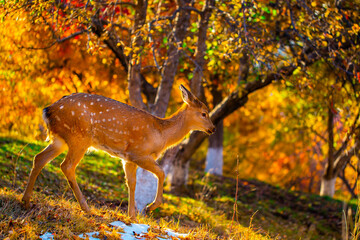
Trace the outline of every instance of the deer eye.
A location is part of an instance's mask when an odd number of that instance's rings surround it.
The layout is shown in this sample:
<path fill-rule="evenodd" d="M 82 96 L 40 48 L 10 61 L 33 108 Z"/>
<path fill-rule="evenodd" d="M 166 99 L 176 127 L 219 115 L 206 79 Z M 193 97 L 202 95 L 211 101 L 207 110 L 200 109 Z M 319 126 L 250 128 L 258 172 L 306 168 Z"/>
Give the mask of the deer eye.
<path fill-rule="evenodd" d="M 202 113 L 202 117 L 206 117 L 208 115 L 206 113 Z"/>

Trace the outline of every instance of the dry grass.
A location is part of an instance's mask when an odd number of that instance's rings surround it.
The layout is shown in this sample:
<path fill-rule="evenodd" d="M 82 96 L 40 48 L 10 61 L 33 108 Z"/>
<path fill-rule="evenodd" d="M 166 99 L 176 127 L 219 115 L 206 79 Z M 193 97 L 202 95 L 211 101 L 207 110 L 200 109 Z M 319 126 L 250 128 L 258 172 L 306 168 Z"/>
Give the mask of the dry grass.
<path fill-rule="evenodd" d="M 120 221 L 127 223 L 131 222 L 127 215 L 122 210 L 103 207 L 98 208 L 92 207 L 92 214 L 87 214 L 82 211 L 76 202 L 62 198 L 58 199 L 47 197 L 39 193 L 34 193 L 33 204 L 29 210 L 25 210 L 20 202 L 21 194 L 14 190 L 3 188 L 0 191 L 0 239 L 37 239 L 46 232 L 54 233 L 54 239 L 79 239 L 78 234 L 99 231 L 99 239 L 119 239 L 120 236 L 118 231 L 109 226 L 109 222 Z M 180 225 L 179 222 L 167 221 L 163 219 L 157 220 L 151 217 L 145 216 L 138 216 L 138 223 L 150 224 L 150 229 L 147 237 L 151 239 L 157 236 L 163 236 L 163 229 L 169 228 L 179 232 L 190 233 L 186 239 L 219 239 L 225 237 L 229 239 L 267 239 L 249 228 L 246 228 L 237 223 L 233 223 L 232 231 L 226 236 L 219 237 L 207 224 L 189 228 Z M 198 213 L 203 215 L 203 212 Z"/>
<path fill-rule="evenodd" d="M 169 228 L 181 233 L 189 233 L 188 239 L 252 239 L 256 240 L 276 238 L 283 239 L 297 239 L 305 237 L 312 239 L 332 239 L 331 236 L 340 236 L 337 232 L 338 215 L 337 210 L 338 203 L 313 196 L 289 192 L 257 181 L 237 180 L 224 177 L 220 178 L 204 174 L 198 171 L 192 171 L 187 194 L 178 196 L 164 192 L 164 203 L 149 216 L 138 216 L 138 223 L 149 224 L 151 229 L 146 238 L 152 239 L 156 236 L 160 236 L 164 229 Z M 0 137 L 0 239 L 36 239 L 46 232 L 55 233 L 55 239 L 78 239 L 78 234 L 96 231 L 100 232 L 99 239 L 119 239 L 119 233 L 108 225 L 115 220 L 130 223 L 125 211 L 127 204 L 127 192 L 121 162 L 117 159 L 102 153 L 87 153 L 77 169 L 77 177 L 80 187 L 87 198 L 89 205 L 92 209 L 92 214 L 86 214 L 81 211 L 59 167 L 64 155 L 59 156 L 45 167 L 36 182 L 32 201 L 33 205 L 29 210 L 23 209 L 20 202 L 21 194 L 25 187 L 31 167 L 33 157 L 44 147 L 44 143 L 29 143 L 25 141 Z"/>

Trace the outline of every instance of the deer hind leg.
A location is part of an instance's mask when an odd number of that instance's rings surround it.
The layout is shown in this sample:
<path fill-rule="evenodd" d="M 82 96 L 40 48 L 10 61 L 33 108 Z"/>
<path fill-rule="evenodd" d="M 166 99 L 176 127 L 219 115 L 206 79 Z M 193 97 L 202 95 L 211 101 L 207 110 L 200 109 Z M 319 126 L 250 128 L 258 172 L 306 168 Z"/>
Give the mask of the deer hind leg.
<path fill-rule="evenodd" d="M 142 168 L 154 174 L 158 179 L 157 193 L 155 198 L 153 202 L 146 207 L 146 211 L 152 211 L 154 210 L 161 205 L 162 201 L 163 191 L 163 186 L 165 175 L 163 170 L 158 164 L 155 160 L 154 160 L 150 158 L 144 161 L 137 161 L 136 163 Z"/>
<path fill-rule="evenodd" d="M 72 190 L 83 211 L 84 211 L 88 213 L 90 212 L 90 208 L 89 208 L 83 195 L 81 192 L 76 180 L 75 171 L 76 168 L 78 164 L 83 157 L 88 147 L 80 147 L 81 143 L 79 144 L 78 142 L 78 146 L 74 145 L 75 146 L 69 145 L 69 150 L 64 161 L 63 161 L 61 165 L 61 169 L 67 179 L 68 183 Z"/>
<path fill-rule="evenodd" d="M 129 201 L 128 208 L 128 215 L 132 218 L 130 219 L 135 219 L 136 214 L 135 213 L 135 197 L 136 177 L 136 173 L 137 165 L 131 162 L 124 162 L 124 166 L 126 181 L 128 188 Z"/>
<path fill-rule="evenodd" d="M 33 165 L 25 191 L 23 195 L 22 200 L 24 203 L 26 208 L 29 208 L 31 196 L 33 191 L 34 185 L 38 176 L 42 169 L 45 165 L 64 151 L 66 147 L 66 143 L 60 138 L 55 136 L 51 143 L 41 152 L 35 156 L 33 163 Z"/>

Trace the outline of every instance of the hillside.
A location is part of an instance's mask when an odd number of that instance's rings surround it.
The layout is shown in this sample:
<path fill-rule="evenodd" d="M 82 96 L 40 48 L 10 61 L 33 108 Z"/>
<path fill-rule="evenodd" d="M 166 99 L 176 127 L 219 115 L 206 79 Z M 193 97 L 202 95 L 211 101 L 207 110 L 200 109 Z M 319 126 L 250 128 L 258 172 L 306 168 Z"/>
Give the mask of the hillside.
<path fill-rule="evenodd" d="M 299 192 L 292 192 L 255 180 L 239 180 L 237 199 L 235 205 L 236 180 L 231 178 L 210 176 L 196 171 L 192 171 L 187 192 L 180 195 L 175 195 L 165 191 L 164 198 L 164 204 L 149 216 L 139 216 L 138 223 L 150 224 L 153 238 L 160 229 L 170 228 L 181 233 L 190 233 L 185 239 L 222 239 L 226 238 L 243 239 L 341 239 L 342 203 L 339 201 Z M 115 221 L 131 222 L 126 215 L 127 201 L 127 193 L 121 161 L 100 152 L 92 152 L 88 153 L 77 168 L 78 182 L 93 211 L 92 215 L 84 214 L 79 208 L 59 167 L 63 154 L 46 166 L 41 173 L 35 186 L 35 192 L 32 206 L 30 210 L 24 210 L 20 203 L 21 194 L 24 189 L 31 166 L 33 156 L 44 147 L 44 143 L 33 143 L 7 138 L 0 138 L 0 238 L 20 239 L 25 238 L 36 238 L 46 232 L 52 232 L 59 238 L 75 238 L 80 234 L 99 230 L 108 239 L 116 239 L 117 235 L 108 224 Z M 355 212 L 357 206 L 351 205 L 351 209 Z"/>

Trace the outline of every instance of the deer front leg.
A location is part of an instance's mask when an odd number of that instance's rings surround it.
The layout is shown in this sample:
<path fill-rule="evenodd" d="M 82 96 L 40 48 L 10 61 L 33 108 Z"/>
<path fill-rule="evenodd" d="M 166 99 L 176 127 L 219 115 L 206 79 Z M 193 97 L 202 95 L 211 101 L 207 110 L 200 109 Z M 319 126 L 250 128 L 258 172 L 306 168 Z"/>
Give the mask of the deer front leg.
<path fill-rule="evenodd" d="M 77 148 L 77 146 L 69 146 L 69 150 L 67 155 L 65 159 L 61 165 L 61 169 L 66 177 L 71 188 L 76 198 L 79 203 L 82 210 L 88 213 L 90 212 L 90 208 L 89 208 L 83 195 L 81 192 L 76 180 L 75 171 L 76 168 L 78 164 L 84 155 L 88 147 L 84 148 Z"/>
<path fill-rule="evenodd" d="M 33 166 L 31 171 L 27 185 L 24 193 L 22 199 L 26 208 L 29 208 L 31 196 L 33 191 L 34 185 L 39 174 L 44 166 L 49 162 L 60 154 L 65 150 L 66 146 L 65 142 L 62 139 L 58 138 L 54 138 L 52 142 L 40 153 L 36 155 L 33 162 Z"/>
<path fill-rule="evenodd" d="M 136 177 L 136 173 L 137 165 L 131 162 L 124 162 L 124 166 L 126 181 L 128 188 L 128 197 L 129 195 L 128 202 L 129 200 L 128 207 L 128 214 L 132 220 L 135 220 L 136 213 L 135 208 L 135 197 Z"/>
<path fill-rule="evenodd" d="M 140 161 L 136 162 L 139 166 L 148 171 L 154 174 L 158 179 L 157 193 L 155 198 L 153 202 L 146 207 L 146 211 L 152 211 L 154 210 L 161 205 L 162 201 L 163 191 L 163 186 L 165 175 L 163 169 L 159 166 L 157 162 L 151 158 L 147 158 L 147 159 Z"/>

